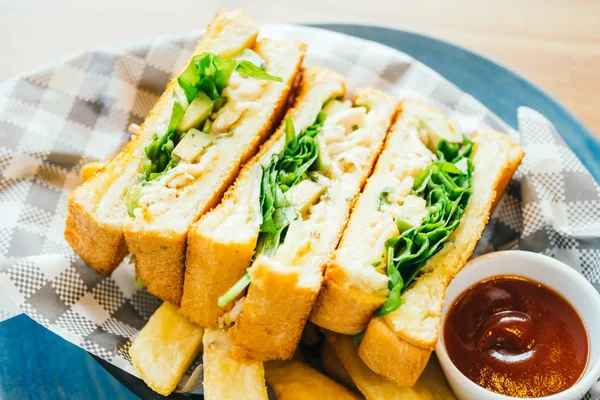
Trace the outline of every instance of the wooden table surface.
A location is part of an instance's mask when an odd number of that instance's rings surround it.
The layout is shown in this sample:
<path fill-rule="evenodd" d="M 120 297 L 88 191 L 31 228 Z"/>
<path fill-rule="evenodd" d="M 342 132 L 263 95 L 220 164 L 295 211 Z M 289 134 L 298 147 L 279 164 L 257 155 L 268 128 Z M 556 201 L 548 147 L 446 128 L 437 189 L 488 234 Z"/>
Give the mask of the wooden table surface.
<path fill-rule="evenodd" d="M 241 7 L 261 22 L 282 22 L 335 21 L 377 23 L 428 33 L 481 52 L 517 70 L 552 93 L 586 123 L 600 138 L 600 0 L 594 0 L 445 0 L 302 0 L 298 1 L 284 0 L 113 0 L 91 1 L 53 0 L 0 0 L 0 53 L 3 61 L 0 65 L 0 79 L 6 78 L 67 54 L 98 46 L 119 44 L 202 28 L 218 8 Z"/>

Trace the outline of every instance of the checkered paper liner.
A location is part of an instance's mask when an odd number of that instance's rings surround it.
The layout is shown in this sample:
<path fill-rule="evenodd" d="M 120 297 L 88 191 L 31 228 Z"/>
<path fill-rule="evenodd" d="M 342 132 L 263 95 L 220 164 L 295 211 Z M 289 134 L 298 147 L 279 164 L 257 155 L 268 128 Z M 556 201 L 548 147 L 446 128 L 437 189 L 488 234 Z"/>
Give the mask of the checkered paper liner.
<path fill-rule="evenodd" d="M 135 375 L 128 354 L 131 341 L 160 303 L 158 299 L 134 287 L 135 273 L 128 256 L 109 278 L 99 276 L 75 255 L 63 237 L 68 194 L 80 183 L 79 172 L 84 163 L 111 158 L 130 137 L 126 132 L 129 123 L 140 124 L 164 89 L 166 82 L 187 60 L 200 34 L 193 33 L 185 36 L 164 38 L 125 49 L 92 51 L 62 60 L 33 72 L 0 84 L 0 321 L 22 312 L 70 342 Z M 309 45 L 305 65 L 328 67 L 346 76 L 350 91 L 358 87 L 372 86 L 385 90 L 401 99 L 409 97 L 420 98 L 458 120 L 466 132 L 482 129 L 500 130 L 520 141 L 527 155 L 499 205 L 477 248 L 478 254 L 506 248 L 530 250 L 549 255 L 567 263 L 581 273 L 600 290 L 600 191 L 597 184 L 544 116 L 528 108 L 518 109 L 519 133 L 513 130 L 471 96 L 463 92 L 434 71 L 405 54 L 379 44 L 319 29 L 284 25 L 267 25 L 261 31 L 262 36 L 288 40 L 300 38 Z M 202 362 L 198 359 L 190 371 Z"/>

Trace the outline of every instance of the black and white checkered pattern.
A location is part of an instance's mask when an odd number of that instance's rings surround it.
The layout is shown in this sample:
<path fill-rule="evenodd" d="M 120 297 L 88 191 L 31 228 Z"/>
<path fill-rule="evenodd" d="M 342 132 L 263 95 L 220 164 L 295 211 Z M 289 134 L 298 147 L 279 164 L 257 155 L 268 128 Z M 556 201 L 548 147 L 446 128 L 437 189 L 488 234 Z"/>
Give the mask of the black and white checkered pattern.
<path fill-rule="evenodd" d="M 34 72 L 0 84 L 0 287 L 0 321 L 15 315 L 20 310 L 72 343 L 134 374 L 127 351 L 133 338 L 160 302 L 145 291 L 134 289 L 134 271 L 127 258 L 108 279 L 98 276 L 74 254 L 63 238 L 67 196 L 80 183 L 79 170 L 88 161 L 109 159 L 129 139 L 125 129 L 131 123 L 141 123 L 163 90 L 168 79 L 189 57 L 199 34 L 163 39 L 129 49 L 93 51 L 63 60 Z M 329 67 L 345 76 L 350 90 L 362 86 L 373 86 L 386 90 L 400 98 L 411 97 L 420 98 L 458 120 L 467 132 L 483 128 L 500 130 L 521 141 L 527 156 L 495 213 L 478 247 L 478 253 L 509 248 L 519 248 L 548 254 L 568 263 L 600 289 L 600 192 L 597 185 L 547 120 L 535 111 L 525 108 L 519 110 L 519 133 L 514 131 L 468 94 L 462 92 L 435 72 L 406 55 L 382 45 L 334 33 L 306 27 L 271 25 L 261 30 L 264 36 L 289 40 L 301 38 L 310 46 L 305 65 Z"/>

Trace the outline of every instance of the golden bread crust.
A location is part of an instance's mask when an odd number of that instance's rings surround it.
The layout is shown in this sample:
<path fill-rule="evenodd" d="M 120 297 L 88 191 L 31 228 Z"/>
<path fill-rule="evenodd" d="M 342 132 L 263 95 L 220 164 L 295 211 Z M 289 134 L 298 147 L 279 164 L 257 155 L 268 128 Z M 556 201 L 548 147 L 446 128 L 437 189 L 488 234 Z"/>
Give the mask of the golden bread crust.
<path fill-rule="evenodd" d="M 233 347 L 234 357 L 242 359 L 251 358 L 256 360 L 291 359 L 300 340 L 303 329 L 319 289 L 320 285 L 304 286 L 299 285 L 302 272 L 299 268 L 279 267 L 278 263 L 260 255 L 255 261 L 250 271 L 252 283 L 249 288 L 238 323 L 233 326 L 229 331 Z M 293 306 L 288 299 L 294 299 Z"/>
<path fill-rule="evenodd" d="M 413 386 L 426 366 L 433 349 L 424 349 L 413 344 L 405 340 L 398 338 L 385 321 L 380 318 L 373 318 L 370 322 L 359 346 L 359 356 L 374 372 L 385 377 L 400 386 L 407 387 Z"/>
<path fill-rule="evenodd" d="M 257 237 L 251 238 L 248 242 L 242 243 L 231 242 L 223 243 L 206 236 L 196 229 L 192 228 L 189 232 L 184 287 L 184 294 L 182 298 L 180 311 L 189 318 L 201 326 L 208 327 L 216 327 L 219 318 L 233 307 L 235 300 L 226 307 L 222 308 L 217 305 L 218 298 L 222 295 L 236 282 L 244 275 L 246 268 L 250 265 L 256 244 Z"/>
<path fill-rule="evenodd" d="M 181 309 L 182 313 L 202 326 L 215 327 L 219 318 L 230 309 L 232 305 L 222 309 L 217 305 L 218 298 L 223 294 L 244 275 L 246 269 L 250 266 L 252 257 L 258 236 L 258 229 L 253 237 L 249 237 L 247 241 L 239 242 L 232 241 L 223 243 L 210 236 L 210 232 L 206 235 L 201 228 L 209 216 L 208 212 L 194 224 L 188 233 L 188 246 L 182 304 Z M 242 188 L 253 178 L 252 174 L 257 165 L 277 146 L 284 136 L 285 124 L 281 125 L 261 147 L 259 151 L 242 169 L 235 182 L 227 191 L 220 203 L 209 214 L 222 212 L 224 207 L 231 207 Z M 307 68 L 302 74 L 293 107 L 288 109 L 284 121 L 288 117 L 293 117 L 299 104 L 303 103 L 315 80 L 331 72 L 316 68 Z M 225 273 L 223 266 L 227 266 Z"/>
<path fill-rule="evenodd" d="M 332 331 L 349 335 L 355 335 L 363 332 L 373 315 L 386 301 L 386 297 L 364 292 L 352 286 L 347 289 L 337 282 L 347 281 L 344 270 L 334 260 L 327 265 L 325 280 L 312 312 L 310 320 L 321 327 Z"/>
<path fill-rule="evenodd" d="M 264 360 L 277 358 L 284 359 L 291 358 L 301 333 L 322 283 L 322 275 L 327 261 L 331 259 L 348 220 L 352 206 L 367 178 L 383 144 L 385 136 L 395 113 L 396 103 L 394 99 L 380 91 L 372 89 L 364 89 L 357 91 L 355 102 L 370 99 L 375 95 L 382 114 L 380 129 L 373 134 L 374 144 L 369 155 L 365 170 L 351 183 L 352 197 L 343 201 L 343 205 L 336 202 L 336 212 L 339 217 L 321 223 L 326 224 L 331 222 L 334 230 L 325 237 L 320 236 L 320 240 L 327 244 L 315 265 L 302 265 L 302 272 L 290 268 L 289 271 L 278 271 L 272 269 L 268 280 L 259 283 L 252 275 L 252 282 L 244 303 L 238 324 L 231 331 L 233 335 L 232 340 L 235 349 L 234 353 Z M 311 287 L 299 285 L 300 274 L 311 277 L 313 283 Z M 273 293 L 282 293 L 281 297 L 267 298 Z M 266 340 L 261 334 L 268 336 L 271 340 Z M 286 292 L 280 292 L 281 288 L 285 288 Z M 243 352 L 241 348 L 246 348 L 247 353 Z M 261 286 L 260 290 L 254 286 Z M 273 331 L 278 333 L 273 336 Z"/>
<path fill-rule="evenodd" d="M 68 198 L 68 211 L 65 226 L 64 237 L 78 256 L 87 264 L 93 268 L 97 273 L 103 276 L 108 276 L 119 264 L 128 251 L 122 232 L 121 228 L 112 226 L 108 224 L 103 224 L 96 220 L 94 216 L 79 204 L 73 200 L 73 193 Z"/>

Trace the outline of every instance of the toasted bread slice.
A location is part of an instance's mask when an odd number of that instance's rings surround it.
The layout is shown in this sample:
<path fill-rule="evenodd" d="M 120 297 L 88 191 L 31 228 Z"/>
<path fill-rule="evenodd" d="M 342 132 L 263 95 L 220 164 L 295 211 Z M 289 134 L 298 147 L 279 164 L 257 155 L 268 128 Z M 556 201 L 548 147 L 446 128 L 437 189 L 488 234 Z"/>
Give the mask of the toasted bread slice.
<path fill-rule="evenodd" d="M 185 373 L 201 349 L 202 345 L 203 329 L 192 323 L 179 313 L 174 305 L 164 302 L 151 317 L 146 325 L 134 340 L 129 352 L 134 366 L 148 386 L 160 394 L 167 396 L 175 389 Z"/>
<path fill-rule="evenodd" d="M 303 363 L 299 361 L 272 361 L 265 364 L 266 381 L 273 389 L 278 400 L 304 400 L 325 399 L 348 400 L 358 400 L 362 397 L 340 384 L 339 384 L 332 379 Z"/>
<path fill-rule="evenodd" d="M 441 312 L 446 287 L 471 256 L 497 200 L 520 163 L 524 154 L 521 148 L 504 134 L 490 131 L 482 131 L 474 134 L 472 138 L 475 144 L 473 159 L 474 171 L 472 181 L 472 194 L 459 226 L 451 235 L 441 250 L 429 259 L 423 268 L 421 274 L 411 286 L 402 293 L 402 306 L 389 314 L 371 320 L 359 348 L 359 355 L 371 369 L 401 386 L 412 386 L 421 374 L 438 339 Z"/>
<path fill-rule="evenodd" d="M 425 370 L 413 387 L 401 387 L 372 371 L 360 358 L 358 354 L 358 346 L 353 343 L 350 337 L 337 334 L 327 334 L 327 343 L 343 368 L 367 400 L 455 400 L 451 390 L 435 357 L 431 358 Z"/>
<path fill-rule="evenodd" d="M 359 193 L 383 144 L 385 136 L 395 114 L 397 102 L 383 92 L 368 89 L 358 91 L 353 100 L 355 106 L 367 105 L 368 110 L 362 128 L 341 136 L 330 135 L 327 119 L 322 129 L 325 140 L 332 159 L 331 175 L 324 195 L 311 207 L 309 213 L 291 223 L 283 243 L 273 257 L 258 256 L 248 271 L 252 282 L 244 301 L 238 323 L 230 329 L 235 355 L 265 360 L 272 359 L 288 359 L 292 357 L 321 285 L 325 263 L 329 260 L 339 240 L 355 198 Z M 336 125 L 335 113 L 331 120 L 332 127 L 344 125 Z"/>
<path fill-rule="evenodd" d="M 101 275 L 107 276 L 115 269 L 127 252 L 122 226 L 128 218 L 125 199 L 128 188 L 139 180 L 139 165 L 145 158 L 144 148 L 152 141 L 157 128 L 170 118 L 173 100 L 173 89 L 178 86 L 176 76 L 168 84 L 165 91 L 145 120 L 138 133 L 118 155 L 92 177 L 76 189 L 69 197 L 65 231 L 65 238 L 77 255 Z M 228 12 L 223 10 L 218 12 L 193 53 L 211 52 L 226 57 L 231 56 L 243 49 L 254 46 L 258 32 L 255 22 L 239 10 Z M 164 296 L 178 303 L 177 296 Z"/>
<path fill-rule="evenodd" d="M 268 164 L 273 154 L 279 152 L 284 146 L 284 128 L 282 125 L 261 148 L 260 152 L 245 165 L 234 184 L 230 188 L 219 205 L 193 225 L 189 232 L 183 297 L 181 303 L 181 312 L 200 325 L 207 327 L 216 327 L 218 319 L 227 311 L 231 309 L 232 303 L 226 308 L 219 308 L 216 301 L 222 295 L 244 275 L 245 271 L 250 265 L 256 245 L 262 218 L 259 200 L 262 165 Z M 321 107 L 327 100 L 345 95 L 346 90 L 342 77 L 327 71 L 308 67 L 303 73 L 294 107 L 288 111 L 287 116 L 293 119 L 298 130 L 312 124 Z"/>
<path fill-rule="evenodd" d="M 263 363 L 251 360 L 237 360 L 232 357 L 230 344 L 226 331 L 218 329 L 206 329 L 203 337 L 204 350 L 203 357 L 204 379 L 204 399 L 209 400 L 232 400 L 236 399 L 259 400 L 268 400 Z"/>

